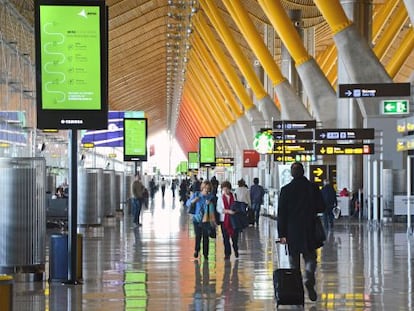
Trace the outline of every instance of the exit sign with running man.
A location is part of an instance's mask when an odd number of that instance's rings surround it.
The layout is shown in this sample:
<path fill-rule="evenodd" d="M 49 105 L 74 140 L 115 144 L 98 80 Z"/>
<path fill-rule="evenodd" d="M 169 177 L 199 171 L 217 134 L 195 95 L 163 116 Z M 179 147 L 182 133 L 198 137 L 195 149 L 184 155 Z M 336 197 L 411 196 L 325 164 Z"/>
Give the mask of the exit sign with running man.
<path fill-rule="evenodd" d="M 409 112 L 409 101 L 407 100 L 383 100 L 382 103 L 381 109 L 381 113 L 385 115 L 404 114 L 408 114 Z"/>

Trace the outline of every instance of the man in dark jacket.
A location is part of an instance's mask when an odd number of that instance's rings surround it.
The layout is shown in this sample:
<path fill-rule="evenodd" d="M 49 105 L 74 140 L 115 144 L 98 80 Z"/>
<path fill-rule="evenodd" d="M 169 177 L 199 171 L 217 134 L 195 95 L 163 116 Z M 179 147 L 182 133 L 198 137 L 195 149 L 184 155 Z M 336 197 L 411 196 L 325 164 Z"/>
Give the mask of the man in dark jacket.
<path fill-rule="evenodd" d="M 326 208 L 323 219 L 324 219 L 324 226 L 326 230 L 332 229 L 334 224 L 334 219 L 333 210 L 337 205 L 337 200 L 336 193 L 333 187 L 329 182 L 329 180 L 325 179 L 324 181 L 324 185 L 321 191 L 324 201 Z"/>
<path fill-rule="evenodd" d="M 302 254 L 305 264 L 305 286 L 307 289 L 310 300 L 316 301 L 317 294 L 314 288 L 315 284 L 315 274 L 317 262 L 317 257 L 316 250 L 319 246 L 315 238 L 315 221 L 318 213 L 323 212 L 325 208 L 321 193 L 317 186 L 310 182 L 304 175 L 304 169 L 302 163 L 296 162 L 291 165 L 291 173 L 293 180 L 281 189 L 278 206 L 278 231 L 280 239 L 280 243 L 288 245 L 290 267 L 300 269 L 300 254 Z"/>
<path fill-rule="evenodd" d="M 259 178 L 255 177 L 253 180 L 253 184 L 250 189 L 250 196 L 252 207 L 254 211 L 255 215 L 255 222 L 257 226 L 259 224 L 259 220 L 261 205 L 263 204 L 263 200 L 265 192 L 263 187 L 259 184 Z"/>

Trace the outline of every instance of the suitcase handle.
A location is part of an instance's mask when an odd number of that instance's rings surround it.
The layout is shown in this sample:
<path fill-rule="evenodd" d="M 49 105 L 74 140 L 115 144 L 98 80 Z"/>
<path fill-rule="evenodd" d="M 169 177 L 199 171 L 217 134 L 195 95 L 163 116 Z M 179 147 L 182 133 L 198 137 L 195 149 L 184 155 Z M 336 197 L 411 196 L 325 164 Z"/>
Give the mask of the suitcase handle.
<path fill-rule="evenodd" d="M 282 251 L 280 248 L 281 244 L 279 239 L 276 239 L 275 242 L 277 246 L 278 253 L 277 254 L 277 259 L 278 267 L 281 268 L 282 266 L 286 268 L 290 268 L 290 267 L 289 258 L 288 260 L 289 253 L 287 244 L 284 244 L 284 255 L 285 255 L 284 257 Z M 282 255 L 283 256 L 285 260 L 282 259 Z M 283 264 L 282 262 L 283 260 Z"/>

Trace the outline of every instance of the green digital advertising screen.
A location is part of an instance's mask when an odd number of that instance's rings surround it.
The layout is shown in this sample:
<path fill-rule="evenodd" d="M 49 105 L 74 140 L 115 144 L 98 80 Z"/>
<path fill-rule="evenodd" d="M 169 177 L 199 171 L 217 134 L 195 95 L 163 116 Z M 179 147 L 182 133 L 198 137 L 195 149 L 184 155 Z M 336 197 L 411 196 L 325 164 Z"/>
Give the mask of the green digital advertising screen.
<path fill-rule="evenodd" d="M 200 166 L 214 166 L 216 161 L 215 138 L 216 137 L 201 137 L 199 140 L 199 160 Z"/>
<path fill-rule="evenodd" d="M 199 168 L 198 161 L 199 161 L 198 152 L 188 152 L 188 169 L 197 169 Z"/>
<path fill-rule="evenodd" d="M 99 129 L 107 127 L 107 24 L 105 1 L 57 1 L 35 0 L 36 69 L 37 81 L 36 79 L 38 118 L 38 128 L 81 129 Z"/>
<path fill-rule="evenodd" d="M 147 118 L 124 118 L 124 161 L 147 161 Z"/>

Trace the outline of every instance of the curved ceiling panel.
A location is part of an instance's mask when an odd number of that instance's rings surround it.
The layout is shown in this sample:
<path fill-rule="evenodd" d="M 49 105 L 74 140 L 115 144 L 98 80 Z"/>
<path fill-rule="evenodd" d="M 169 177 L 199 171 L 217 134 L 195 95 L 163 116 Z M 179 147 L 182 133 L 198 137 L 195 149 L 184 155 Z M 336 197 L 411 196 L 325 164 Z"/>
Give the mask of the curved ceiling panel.
<path fill-rule="evenodd" d="M 206 123 L 213 120 L 200 114 L 208 112 L 205 107 L 191 108 L 202 103 L 211 107 L 227 107 L 228 103 L 207 103 L 205 98 L 198 98 L 203 95 L 196 83 L 204 83 L 197 74 L 194 64 L 186 68 L 192 57 L 198 57 L 206 52 L 194 51 L 190 54 L 188 50 L 198 48 L 191 45 L 191 33 L 198 32 L 191 20 L 191 15 L 201 10 L 197 0 L 106 0 L 109 10 L 109 100 L 110 110 L 144 110 L 149 118 L 149 134 L 153 135 L 160 131 L 174 129 L 177 138 L 185 152 L 196 144 L 196 135 L 216 133 L 218 129 L 206 131 Z M 312 0 L 280 0 L 286 10 L 300 10 L 302 18 L 300 28 L 307 33 L 305 45 L 318 62 L 332 83 L 336 80 L 336 50 L 333 45 L 332 33 Z M 375 43 L 381 39 L 390 23 L 396 17 L 394 8 L 404 5 L 402 0 L 373 0 L 373 17 L 381 21 L 381 25 L 376 25 Z M 215 3 L 235 39 L 250 63 L 254 63 L 255 58 L 247 43 L 227 11 L 221 0 L 209 0 Z M 242 2 L 262 38 L 265 26 L 271 24 L 256 0 L 243 0 Z M 390 62 L 404 38 L 413 30 L 408 20 L 394 36 L 381 59 L 385 67 Z M 0 4 L 11 2 L 32 26 L 33 24 L 33 0 L 3 0 Z M 408 81 L 414 70 L 414 52 L 409 54 L 394 78 L 396 82 Z M 217 45 L 222 49 L 228 61 L 234 68 L 241 81 L 245 83 L 235 63 L 209 21 L 209 26 L 215 37 Z M 272 52 L 276 61 L 280 65 L 281 42 L 275 33 Z M 382 14 L 380 10 L 392 5 L 393 9 Z M 197 128 L 192 119 L 199 120 L 203 125 Z M 219 128 L 229 126 L 218 121 Z M 209 98 L 222 98 L 209 94 Z M 183 97 L 185 90 L 192 91 Z M 235 94 L 230 88 L 230 94 Z M 204 64 L 204 60 L 197 64 Z M 233 119 L 228 116 L 227 120 Z"/>

